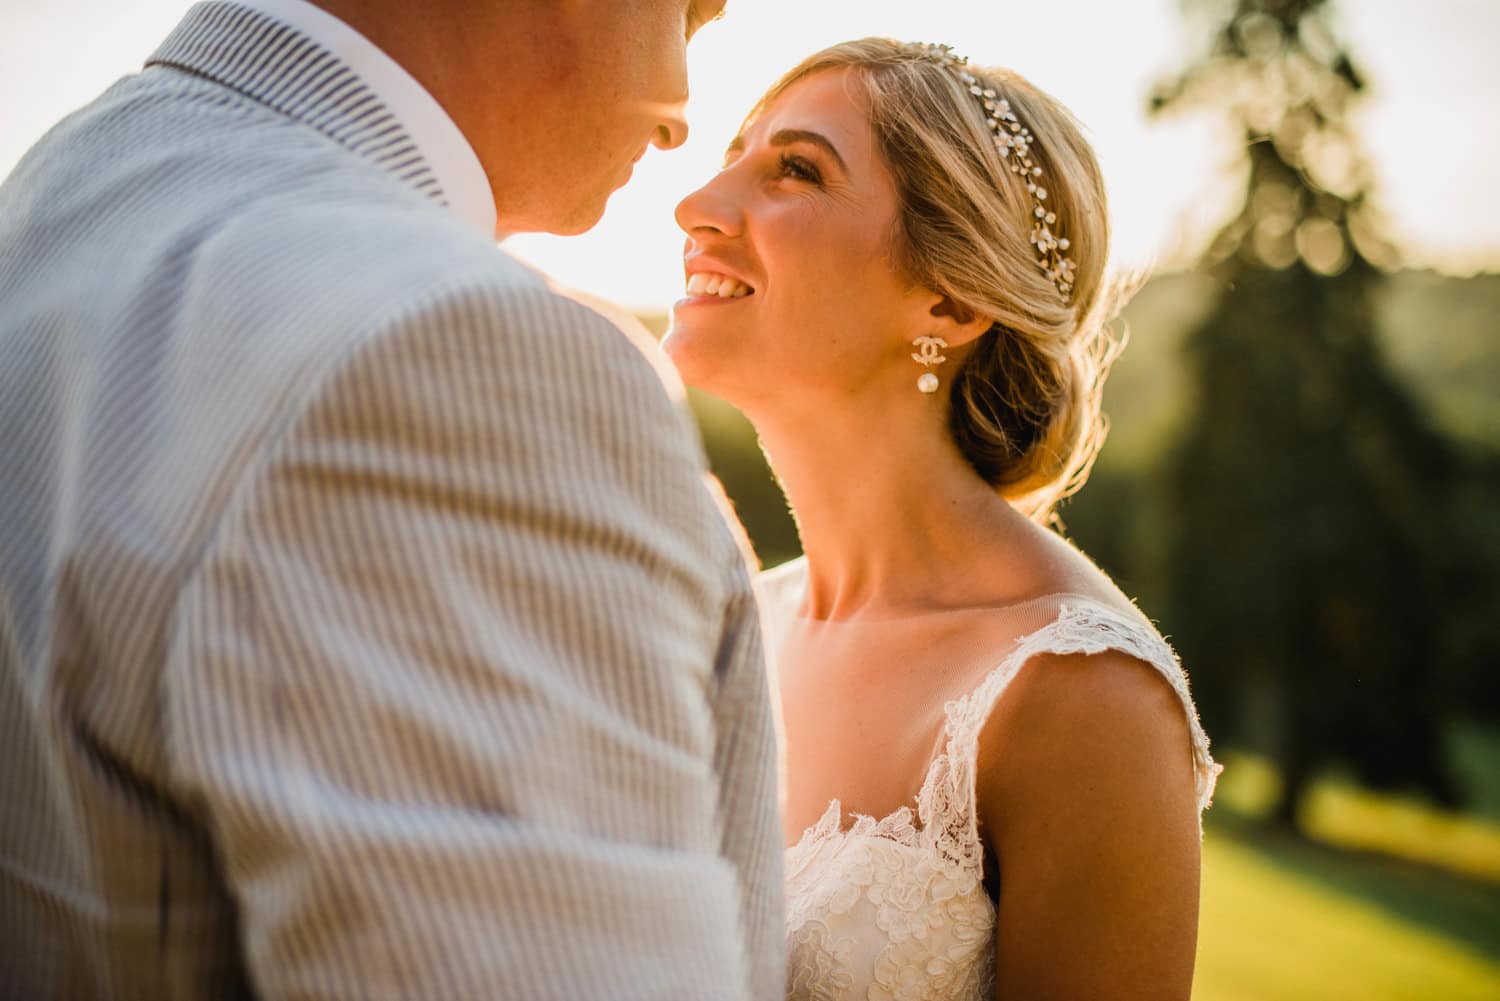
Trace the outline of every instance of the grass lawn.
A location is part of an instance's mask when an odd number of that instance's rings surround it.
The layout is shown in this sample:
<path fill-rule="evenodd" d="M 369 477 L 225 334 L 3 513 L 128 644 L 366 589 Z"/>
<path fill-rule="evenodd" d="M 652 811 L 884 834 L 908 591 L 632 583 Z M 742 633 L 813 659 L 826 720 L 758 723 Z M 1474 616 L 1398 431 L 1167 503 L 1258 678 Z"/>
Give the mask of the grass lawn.
<path fill-rule="evenodd" d="M 1363 1001 L 1495 1001 L 1500 998 L 1500 890 L 1439 871 L 1387 858 L 1346 852 L 1252 829 L 1247 824 L 1222 817 L 1209 826 L 1205 844 L 1200 936 L 1194 998 L 1198 1001 L 1303 1001 L 1310 999 L 1359 999 Z"/>
<path fill-rule="evenodd" d="M 1313 788 L 1302 816 L 1316 842 L 1270 830 L 1251 820 L 1269 800 L 1265 790 L 1275 775 L 1258 759 L 1226 754 L 1220 794 L 1207 815 L 1198 960 L 1194 997 L 1198 1001 L 1281 1001 L 1348 998 L 1363 1001 L 1500 1001 L 1500 827 L 1485 810 L 1449 814 L 1411 798 L 1373 794 L 1332 775 Z"/>

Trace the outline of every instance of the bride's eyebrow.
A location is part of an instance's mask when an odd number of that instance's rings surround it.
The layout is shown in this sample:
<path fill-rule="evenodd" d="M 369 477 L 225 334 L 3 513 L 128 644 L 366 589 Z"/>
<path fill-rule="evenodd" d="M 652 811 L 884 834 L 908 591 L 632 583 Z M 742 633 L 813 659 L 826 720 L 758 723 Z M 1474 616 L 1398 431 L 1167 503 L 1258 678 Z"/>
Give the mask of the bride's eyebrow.
<path fill-rule="evenodd" d="M 796 129 L 784 129 L 776 132 L 769 138 L 768 145 L 772 147 L 782 147 L 799 142 L 805 142 L 818 147 L 831 156 L 841 170 L 847 174 L 848 168 L 844 160 L 832 142 L 822 134 L 808 130 Z M 745 142 L 743 135 L 738 135 L 728 144 L 724 156 L 725 163 L 744 150 Z"/>

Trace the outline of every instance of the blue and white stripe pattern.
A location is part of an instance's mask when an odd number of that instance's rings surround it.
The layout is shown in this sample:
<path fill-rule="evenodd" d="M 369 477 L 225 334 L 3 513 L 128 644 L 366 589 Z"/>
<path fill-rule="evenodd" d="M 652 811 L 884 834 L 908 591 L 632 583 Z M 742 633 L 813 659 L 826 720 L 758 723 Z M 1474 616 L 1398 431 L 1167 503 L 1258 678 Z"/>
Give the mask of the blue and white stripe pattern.
<path fill-rule="evenodd" d="M 405 128 L 356 73 L 306 35 L 249 7 L 228 3 L 200 3 L 147 63 L 205 75 L 224 86 L 253 97 L 258 103 L 313 127 L 351 151 L 382 166 L 416 190 L 442 197 L 435 175 L 420 154 Z"/>
<path fill-rule="evenodd" d="M 551 289 L 441 207 L 444 195 L 404 129 L 354 75 L 312 42 L 246 7 L 200 3 L 147 66 L 54 128 L 0 187 L 0 998 L 778 998 L 783 990 L 784 942 L 773 720 L 750 584 L 737 543 L 702 484 L 702 451 L 647 360 L 612 323 Z"/>

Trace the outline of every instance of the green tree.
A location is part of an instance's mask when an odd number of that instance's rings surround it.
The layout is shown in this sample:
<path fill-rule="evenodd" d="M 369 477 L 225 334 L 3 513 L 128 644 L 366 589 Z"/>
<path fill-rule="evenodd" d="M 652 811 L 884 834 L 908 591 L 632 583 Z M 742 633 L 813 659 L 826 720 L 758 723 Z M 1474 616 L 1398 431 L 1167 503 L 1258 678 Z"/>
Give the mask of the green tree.
<path fill-rule="evenodd" d="M 1167 463 L 1169 626 L 1191 668 L 1205 723 L 1222 739 L 1257 744 L 1278 759 L 1286 785 L 1273 819 L 1294 826 L 1298 803 L 1315 769 L 1333 760 L 1345 763 L 1370 785 L 1416 787 L 1450 804 L 1458 797 L 1440 751 L 1441 689 L 1434 666 L 1442 625 L 1444 520 L 1456 468 L 1445 439 L 1432 431 L 1389 371 L 1377 343 L 1372 298 L 1394 258 L 1372 209 L 1368 168 L 1348 125 L 1349 108 L 1364 86 L 1323 0 L 1188 0 L 1186 13 L 1215 23 L 1211 49 L 1152 95 L 1154 113 L 1192 107 L 1228 115 L 1243 136 L 1247 177 L 1243 206 L 1212 242 L 1201 263 L 1220 283 L 1218 304 L 1185 345 L 1194 395 L 1191 415 Z"/>

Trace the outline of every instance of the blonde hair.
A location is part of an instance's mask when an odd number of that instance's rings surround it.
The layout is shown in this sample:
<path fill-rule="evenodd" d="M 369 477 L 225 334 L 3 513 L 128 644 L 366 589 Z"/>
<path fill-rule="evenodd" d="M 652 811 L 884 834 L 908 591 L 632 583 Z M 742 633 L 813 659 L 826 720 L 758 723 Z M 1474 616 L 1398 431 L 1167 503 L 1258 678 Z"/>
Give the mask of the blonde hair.
<path fill-rule="evenodd" d="M 1081 487 L 1106 433 L 1100 405 L 1104 377 L 1120 346 L 1107 327 L 1126 296 L 1124 285 L 1105 284 L 1109 233 L 1103 180 L 1095 156 L 1068 109 L 1010 70 L 966 67 L 986 87 L 995 89 L 1034 136 L 1031 157 L 1043 171 L 1048 207 L 1058 216 L 1053 231 L 1068 237 L 1076 272 L 1071 294 L 1065 297 L 1042 270 L 1030 240 L 1033 204 L 1025 183 L 998 155 L 982 107 L 953 73 L 926 56 L 926 46 L 869 37 L 831 47 L 809 57 L 774 84 L 750 114 L 754 116 L 794 82 L 818 71 L 849 68 L 863 89 L 875 138 L 893 178 L 901 206 L 892 240 L 895 261 L 910 280 L 993 322 L 962 364 L 950 390 L 949 427 L 956 442 L 977 473 L 1038 522 L 1052 520 L 1056 503 Z"/>

